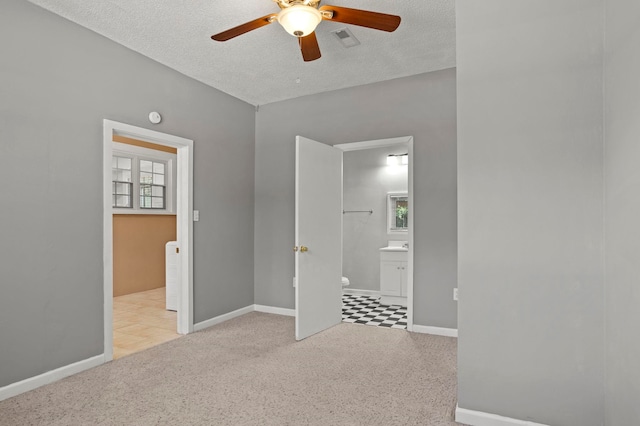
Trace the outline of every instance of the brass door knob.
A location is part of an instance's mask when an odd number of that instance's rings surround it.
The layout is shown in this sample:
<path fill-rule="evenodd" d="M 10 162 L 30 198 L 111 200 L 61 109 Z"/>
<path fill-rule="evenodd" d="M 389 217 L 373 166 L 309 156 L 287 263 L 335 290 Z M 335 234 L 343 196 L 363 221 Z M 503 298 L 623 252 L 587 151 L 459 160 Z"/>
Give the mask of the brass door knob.
<path fill-rule="evenodd" d="M 307 252 L 308 250 L 309 249 L 305 246 L 301 246 L 300 248 L 300 252 Z"/>

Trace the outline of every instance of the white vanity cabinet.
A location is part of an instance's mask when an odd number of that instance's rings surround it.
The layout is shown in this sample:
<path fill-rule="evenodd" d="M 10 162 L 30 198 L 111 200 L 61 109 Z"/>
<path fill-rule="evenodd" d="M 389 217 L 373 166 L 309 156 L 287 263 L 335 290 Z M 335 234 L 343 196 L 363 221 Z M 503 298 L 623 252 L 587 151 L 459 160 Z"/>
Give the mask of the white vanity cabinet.
<path fill-rule="evenodd" d="M 380 303 L 386 305 L 396 305 L 407 306 L 407 279 L 408 251 L 387 251 L 380 249 L 380 288 L 381 298 Z"/>

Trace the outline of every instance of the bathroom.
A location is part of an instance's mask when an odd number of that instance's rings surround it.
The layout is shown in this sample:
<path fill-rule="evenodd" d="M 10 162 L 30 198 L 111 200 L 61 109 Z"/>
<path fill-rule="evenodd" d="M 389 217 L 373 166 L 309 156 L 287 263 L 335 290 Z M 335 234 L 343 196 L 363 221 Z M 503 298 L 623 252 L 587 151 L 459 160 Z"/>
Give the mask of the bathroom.
<path fill-rule="evenodd" d="M 343 322 L 381 326 L 389 328 L 407 329 L 407 282 L 408 224 L 408 151 L 406 146 L 398 145 L 344 152 L 343 159 L 343 274 L 349 283 L 343 282 Z"/>

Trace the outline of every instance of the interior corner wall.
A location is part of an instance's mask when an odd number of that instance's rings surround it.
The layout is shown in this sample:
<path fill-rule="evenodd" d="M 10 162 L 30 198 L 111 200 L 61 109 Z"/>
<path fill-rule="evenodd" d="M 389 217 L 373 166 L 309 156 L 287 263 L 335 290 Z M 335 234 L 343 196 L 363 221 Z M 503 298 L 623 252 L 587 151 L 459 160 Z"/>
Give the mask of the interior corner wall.
<path fill-rule="evenodd" d="M 456 285 L 456 239 L 456 87 L 455 68 L 395 80 L 313 95 L 261 106 L 256 114 L 255 239 L 255 299 L 258 304 L 294 309 L 294 289 L 291 284 L 294 273 L 294 202 L 295 136 L 299 135 L 332 145 L 343 143 L 407 136 L 414 136 L 414 260 L 414 320 L 415 324 L 449 328 L 457 328 L 457 305 L 452 299 L 453 289 Z"/>
<path fill-rule="evenodd" d="M 194 320 L 198 322 L 253 304 L 253 224 L 255 115 L 254 107 L 187 77 L 84 28 L 23 0 L 2 0 L 0 20 L 0 178 L 5 183 L 0 200 L 2 214 L 0 256 L 0 387 L 103 353 L 103 119 L 109 119 L 188 138 L 194 140 L 194 206 L 200 210 L 200 221 L 194 224 Z M 150 110 L 163 114 L 162 124 L 152 126 L 147 119 Z"/>
<path fill-rule="evenodd" d="M 638 280 L 640 273 L 640 145 L 640 86 L 637 79 L 640 74 L 640 2 L 629 0 L 606 0 L 605 70 L 605 202 L 606 270 L 606 337 L 606 424 L 610 426 L 640 424 L 640 341 L 638 337 L 640 321 L 640 288 Z"/>
<path fill-rule="evenodd" d="M 462 408 L 550 425 L 602 426 L 604 420 L 603 185 L 603 0 L 526 0 L 515 2 L 508 0 L 457 0 L 458 129 L 459 294 L 458 405 Z"/>

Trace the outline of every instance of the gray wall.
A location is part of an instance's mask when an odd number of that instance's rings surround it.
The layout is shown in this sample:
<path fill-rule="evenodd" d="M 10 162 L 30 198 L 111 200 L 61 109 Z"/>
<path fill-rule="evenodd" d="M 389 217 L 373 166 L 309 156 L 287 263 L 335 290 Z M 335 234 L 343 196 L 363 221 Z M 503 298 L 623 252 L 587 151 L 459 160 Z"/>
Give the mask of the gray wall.
<path fill-rule="evenodd" d="M 331 92 L 261 106 L 256 116 L 255 300 L 259 304 L 294 309 L 294 294 L 292 283 L 294 269 L 292 248 L 294 243 L 294 137 L 301 135 L 332 145 L 342 143 L 414 135 L 415 279 L 415 324 L 456 328 L 457 307 L 452 298 L 452 290 L 456 285 L 456 152 L 455 69 L 437 72 Z"/>
<path fill-rule="evenodd" d="M 459 338 L 458 377 L 459 407 L 553 425 L 602 425 L 604 420 L 603 404 L 603 243 L 602 72 L 603 0 L 570 0 L 564 1 L 458 0 L 457 5 L 459 273 Z"/>
<path fill-rule="evenodd" d="M 103 352 L 102 177 L 102 120 L 106 118 L 149 128 L 148 113 L 157 109 L 165 119 L 153 129 L 195 140 L 195 205 L 201 212 L 201 221 L 195 224 L 195 322 L 253 304 L 253 277 L 254 107 L 199 83 L 108 40 L 22 0 L 2 0 L 0 21 L 0 180 L 4 182 L 1 199 L 0 248 L 0 387 Z"/>
<path fill-rule="evenodd" d="M 640 74 L 640 2 L 629 0 L 606 0 L 605 118 L 606 138 L 605 152 L 606 234 L 606 271 L 607 293 L 606 303 L 607 321 L 606 334 L 607 338 L 606 355 L 607 378 L 606 389 L 606 419 L 609 426 L 640 424 L 640 342 L 638 335 L 640 320 L 640 294 L 638 280 L 640 273 L 640 99 L 640 86 L 637 79 Z"/>
<path fill-rule="evenodd" d="M 343 153 L 343 209 L 348 210 L 373 210 L 373 214 L 363 213 L 348 213 L 343 215 L 343 275 L 350 279 L 349 289 L 380 290 L 380 257 L 379 248 L 387 246 L 388 240 L 408 240 L 408 234 L 387 234 L 387 192 L 408 192 L 408 166 L 397 166 L 391 167 L 386 164 L 388 154 L 402 154 L 408 151 L 408 147 L 386 147 L 381 148 L 351 151 Z"/>

